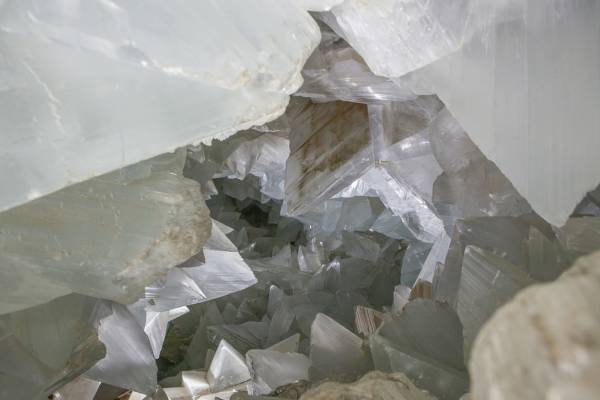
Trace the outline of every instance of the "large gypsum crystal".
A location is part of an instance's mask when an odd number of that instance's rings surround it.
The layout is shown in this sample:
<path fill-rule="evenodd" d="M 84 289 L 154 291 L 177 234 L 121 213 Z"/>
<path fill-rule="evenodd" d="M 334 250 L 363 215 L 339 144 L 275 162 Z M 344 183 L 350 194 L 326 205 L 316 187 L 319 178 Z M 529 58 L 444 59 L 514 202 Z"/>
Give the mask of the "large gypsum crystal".
<path fill-rule="evenodd" d="M 565 399 L 569 398 L 586 399 L 596 398 L 600 390 L 597 378 L 600 366 L 600 350 L 597 339 L 600 334 L 600 299 L 598 295 L 600 282 L 600 253 L 595 253 L 580 259 L 555 282 L 531 287 L 518 294 L 513 300 L 498 310 L 483 328 L 476 341 L 469 367 L 472 375 L 472 397 L 480 399 L 549 398 Z"/>
<path fill-rule="evenodd" d="M 600 105 L 600 80 L 597 74 L 600 56 L 596 41 L 587 38 L 598 38 L 600 7 L 594 2 L 559 0 L 536 2 L 514 0 L 437 2 L 417 0 L 349 0 L 334 8 L 322 18 L 358 51 L 375 73 L 388 77 L 397 77 L 418 69 L 415 79 L 439 96 L 487 157 L 494 162 L 540 215 L 556 226 L 562 225 L 584 194 L 598 184 L 599 162 L 593 151 L 599 146 L 598 128 L 600 121 L 596 111 Z M 576 102 L 568 93 L 578 93 Z M 571 57 L 558 57 L 568 52 Z"/>
<path fill-rule="evenodd" d="M 399 77 L 439 59 L 459 49 L 465 40 L 476 30 L 491 23 L 496 12 L 501 11 L 510 0 L 495 1 L 491 0 L 460 0 L 449 2 L 418 0 L 347 0 L 334 8 L 322 17 L 336 32 L 350 43 L 362 56 L 375 74 L 390 77 Z"/>
<path fill-rule="evenodd" d="M 384 371 L 405 373 L 420 388 L 428 391 L 441 399 L 455 399 L 467 391 L 469 383 L 463 360 L 463 347 L 462 326 L 458 317 L 449 305 L 428 300 L 416 299 L 408 303 L 399 315 L 384 322 L 375 335 L 368 338 L 375 368 Z"/>
<path fill-rule="evenodd" d="M 185 0 L 167 4 L 160 1 L 107 3 L 99 0 L 70 2 L 33 0 L 11 1 L 0 4 L 0 29 L 4 32 L 0 45 L 3 56 L 1 64 L 3 117 L 0 126 L 0 186 L 7 188 L 0 196 L 0 210 L 7 209 L 74 183 L 129 165 L 184 145 L 227 135 L 273 119 L 284 111 L 290 94 L 301 85 L 301 67 L 319 41 L 319 28 L 299 1 L 261 0 L 252 3 L 236 0 L 199 3 Z"/>
<path fill-rule="evenodd" d="M 186 260 L 200 251 L 210 232 L 210 219 L 198 184 L 182 176 L 185 151 L 177 151 L 66 188 L 0 214 L 0 271 L 2 290 L 0 297 L 0 313 L 6 313 L 32 306 L 72 292 L 113 300 L 130 304 L 143 295 L 145 287 L 163 276 L 169 268 Z"/>
<path fill-rule="evenodd" d="M 47 399 L 52 392 L 83 373 L 105 356 L 105 347 L 96 333 L 96 323 L 110 315 L 110 309 L 102 302 L 96 299 L 75 294 L 71 294 L 32 308 L 0 316 L 0 397 L 4 399 Z"/>
<path fill-rule="evenodd" d="M 420 72 L 485 155 L 491 159 L 510 180 L 514 186 L 529 202 L 534 210 L 549 222 L 557 226 L 563 225 L 581 198 L 598 184 L 600 161 L 594 152 L 600 145 L 600 117 L 596 111 L 600 108 L 600 79 L 597 74 L 600 64 L 600 52 L 597 41 L 599 30 L 600 7 L 596 2 L 553 0 L 540 2 L 512 1 L 509 18 L 504 18 L 477 34 L 457 52 L 430 65 Z"/>

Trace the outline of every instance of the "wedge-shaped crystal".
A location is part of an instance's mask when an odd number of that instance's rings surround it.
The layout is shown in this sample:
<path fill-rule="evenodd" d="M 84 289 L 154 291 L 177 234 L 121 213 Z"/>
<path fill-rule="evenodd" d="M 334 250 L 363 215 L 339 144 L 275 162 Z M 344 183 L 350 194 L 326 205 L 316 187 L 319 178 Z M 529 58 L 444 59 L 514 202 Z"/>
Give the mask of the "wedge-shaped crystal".
<path fill-rule="evenodd" d="M 296 353 L 287 353 L 270 350 L 255 350 L 249 351 L 246 355 L 246 360 L 252 376 L 252 381 L 249 385 L 249 394 L 254 395 L 264 395 L 269 394 L 279 387 L 294 382 L 304 380 L 308 380 L 310 361 L 305 355 Z"/>
<path fill-rule="evenodd" d="M 212 300 L 244 289 L 256 283 L 256 279 L 251 270 L 242 258 L 234 245 L 222 231 L 222 224 L 213 223 L 211 233 L 202 250 L 203 261 L 197 255 L 176 268 L 171 269 L 168 273 L 165 280 L 159 281 L 145 289 L 145 297 L 153 304 L 146 306 L 152 311 L 165 311 L 179 307 Z"/>
<path fill-rule="evenodd" d="M 216 393 L 230 387 L 249 381 L 251 377 L 250 373 L 242 355 L 223 339 L 217 349 L 207 373 L 207 379 L 212 392 Z"/>
<path fill-rule="evenodd" d="M 491 217 L 473 218 L 456 221 L 450 245 L 443 267 L 435 274 L 433 284 L 434 298 L 455 305 L 460 281 L 462 262 L 466 246 L 472 245 L 488 251 L 504 259 L 527 273 L 535 280 L 543 280 L 554 279 L 561 270 L 556 264 L 564 266 L 562 252 L 557 252 L 551 257 L 556 257 L 554 265 L 550 264 L 541 268 L 534 258 L 530 258 L 528 243 L 530 229 L 534 228 L 548 240 L 557 243 L 552 227 L 536 215 L 526 215 L 519 217 Z M 530 264 L 531 259 L 534 263 Z"/>
<path fill-rule="evenodd" d="M 407 248 L 402 260 L 401 281 L 402 284 L 409 287 L 414 285 L 432 248 L 431 243 L 413 242 Z"/>
<path fill-rule="evenodd" d="M 308 97 L 319 102 L 340 100 L 352 102 L 367 103 L 374 103 L 382 101 L 403 101 L 413 99 L 418 96 L 411 87 L 386 77 L 375 75 L 364 62 L 361 56 L 342 39 L 324 26 L 321 26 L 322 34 L 322 39 L 320 44 L 307 61 L 302 71 L 304 82 L 302 86 L 294 95 Z"/>
<path fill-rule="evenodd" d="M 2 2 L 3 14 L 0 25 L 4 34 L 0 46 L 3 57 L 0 67 L 3 77 L 2 104 L 6 104 L 1 125 L 0 186 L 12 188 L 0 194 L 0 211 L 9 208 L 75 183 L 160 154 L 168 150 L 217 136 L 222 136 L 272 120 L 284 111 L 289 96 L 301 83 L 300 69 L 320 39 L 318 26 L 305 10 L 294 1 L 260 0 L 252 5 L 244 1 L 230 0 L 217 3 L 183 2 L 167 5 L 159 1 L 146 2 L 143 6 L 128 2 L 117 5 L 97 0 L 65 4 L 60 1 L 14 1 Z"/>
<path fill-rule="evenodd" d="M 424 66 L 457 50 L 462 44 L 464 39 L 477 27 L 476 23 L 485 23 L 486 12 L 491 12 L 493 3 L 503 4 L 504 0 L 499 2 L 463 0 L 450 2 L 443 2 L 419 0 L 376 0 L 372 1 L 349 0 L 331 9 L 332 16 L 330 24 L 332 28 L 348 41 L 362 56 L 375 74 L 390 77 L 397 77 Z"/>
<path fill-rule="evenodd" d="M 599 386 L 597 377 L 600 370 L 600 349 L 597 339 L 600 333 L 600 253 L 596 252 L 589 256 L 579 258 L 575 264 L 554 282 L 542 285 L 535 285 L 525 289 L 497 311 L 482 329 L 475 342 L 469 367 L 472 378 L 472 398 L 546 398 L 550 397 L 592 399 L 597 396 Z"/>
<path fill-rule="evenodd" d="M 144 331 L 144 327 L 139 323 L 127 307 L 116 303 L 111 303 L 112 315 L 101 321 L 98 328 L 99 338 L 106 347 L 106 356 L 85 373 L 85 377 L 115 386 L 147 394 L 155 393 L 157 382 L 157 369 L 152 346 L 148 337 Z"/>
<path fill-rule="evenodd" d="M 0 214 L 0 279 L 5 285 L 0 296 L 0 314 L 32 306 L 72 292 L 128 303 L 132 303 L 142 295 L 143 288 L 163 276 L 170 267 L 184 261 L 201 250 L 210 230 L 210 220 L 198 184 L 181 176 L 185 153 L 168 154 L 74 185 L 52 194 Z"/>
<path fill-rule="evenodd" d="M 276 351 L 284 353 L 294 353 L 298 352 L 300 339 L 300 334 L 297 333 L 267 348 L 267 350 Z"/>
<path fill-rule="evenodd" d="M 483 325 L 500 306 L 510 300 L 519 290 L 535 282 L 520 268 L 489 252 L 473 246 L 469 246 L 465 249 L 456 308 L 463 327 L 465 359 L 469 358 L 471 348 L 476 336 Z"/>
<path fill-rule="evenodd" d="M 454 399 L 468 390 L 468 380 L 463 361 L 463 343 L 462 328 L 459 318 L 449 305 L 429 300 L 417 299 L 409 302 L 398 316 L 384 322 L 376 335 L 370 337 L 370 345 L 375 367 L 380 370 L 406 373 L 419 387 L 443 399 Z"/>
<path fill-rule="evenodd" d="M 470 139 L 458 123 L 446 109 L 436 116 L 429 131 L 429 136 L 435 157 L 444 171 L 435 181 L 433 185 L 433 203 L 437 213 L 444 220 L 447 232 L 451 232 L 455 220 L 471 217 L 488 216 L 517 216 L 530 213 L 531 209 L 525 199 L 516 191 L 511 183 L 494 164 L 486 158 Z"/>
<path fill-rule="evenodd" d="M 145 309 L 146 302 L 142 299 L 127 308 L 135 318 L 138 323 L 143 329 L 150 342 L 154 354 L 154 358 L 158 359 L 165 339 L 169 322 L 189 312 L 187 307 L 180 307 L 165 311 L 156 311 Z"/>
<path fill-rule="evenodd" d="M 221 340 L 226 340 L 239 352 L 244 353 L 253 348 L 261 348 L 263 343 L 267 341 L 270 321 L 266 319 L 262 321 L 249 321 L 241 324 L 233 325 L 219 325 L 209 326 L 207 333 L 210 341 L 215 345 L 219 344 Z"/>
<path fill-rule="evenodd" d="M 72 294 L 26 310 L 0 316 L 0 397 L 8 399 L 47 399 L 54 391 L 78 377 L 104 356 L 105 348 L 98 338 L 94 324 L 111 313 L 99 300 L 84 296 Z"/>
<path fill-rule="evenodd" d="M 385 371 L 403 372 L 412 380 L 417 387 L 434 395 L 441 400 L 450 400 L 455 399 L 468 390 L 469 385 L 468 376 L 465 371 L 456 370 L 438 362 L 433 359 L 429 359 L 420 355 L 416 356 L 412 353 L 399 350 L 395 347 L 393 342 L 375 334 L 370 339 L 370 347 L 373 358 L 375 369 Z"/>
<path fill-rule="evenodd" d="M 600 249 L 600 217 L 573 217 L 568 220 L 563 227 L 555 229 L 558 239 L 563 247 L 569 254 L 572 259 L 575 259 L 576 257 L 589 254 Z"/>
<path fill-rule="evenodd" d="M 334 320 L 324 314 L 318 313 L 311 326 L 310 361 L 311 363 L 310 374 L 311 379 L 322 379 L 326 378 L 341 379 L 351 379 L 360 375 L 369 369 L 370 365 L 370 361 L 363 347 L 363 342 L 361 338 L 357 336 Z"/>
<path fill-rule="evenodd" d="M 193 397 L 205 394 L 210 391 L 210 386 L 207 379 L 207 373 L 204 371 L 183 371 L 181 375 L 182 384 L 188 391 Z"/>
<path fill-rule="evenodd" d="M 83 377 L 79 377 L 62 387 L 53 394 L 53 399 L 60 400 L 93 400 L 101 383 L 97 381 L 91 380 Z"/>
<path fill-rule="evenodd" d="M 510 18 L 498 21 L 476 35 L 457 52 L 426 67 L 423 75 L 473 141 L 490 160 L 494 162 L 538 214 L 555 226 L 563 225 L 575 207 L 587 192 L 597 186 L 599 181 L 600 158 L 595 154 L 600 145 L 600 137 L 597 133 L 600 123 L 600 81 L 597 72 L 600 67 L 600 50 L 597 39 L 600 29 L 597 22 L 600 17 L 600 9 L 595 2 L 566 2 L 562 0 L 552 0 L 543 2 L 511 1 Z M 565 93 L 577 93 L 576 99 Z M 568 53 L 570 57 L 556 57 Z"/>

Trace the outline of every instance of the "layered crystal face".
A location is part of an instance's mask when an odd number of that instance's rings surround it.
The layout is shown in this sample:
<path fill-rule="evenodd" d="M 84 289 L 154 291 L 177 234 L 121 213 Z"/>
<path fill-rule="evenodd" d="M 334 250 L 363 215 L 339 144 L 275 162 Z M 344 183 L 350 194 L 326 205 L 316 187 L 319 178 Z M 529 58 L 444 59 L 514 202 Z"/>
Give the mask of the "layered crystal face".
<path fill-rule="evenodd" d="M 0 400 L 180 400 L 321 399 L 486 400 L 598 398 L 599 335 L 600 167 L 595 153 L 600 146 L 600 7 L 592 1 L 466 0 L 327 0 L 119 1 L 0 0 L 0 169 Z"/>

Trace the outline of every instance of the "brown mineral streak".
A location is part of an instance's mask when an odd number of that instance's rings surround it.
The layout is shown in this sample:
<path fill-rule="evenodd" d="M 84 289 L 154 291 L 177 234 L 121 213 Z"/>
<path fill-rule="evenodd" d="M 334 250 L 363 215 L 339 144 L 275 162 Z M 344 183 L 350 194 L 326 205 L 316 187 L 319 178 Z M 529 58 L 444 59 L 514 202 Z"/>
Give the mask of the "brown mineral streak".
<path fill-rule="evenodd" d="M 302 171 L 298 181 L 298 190 L 302 194 L 306 186 L 319 172 L 334 171 L 347 162 L 357 153 L 370 144 L 368 125 L 367 107 L 365 105 L 342 102 L 336 102 L 336 111 L 328 121 L 311 135 L 300 148 L 302 163 Z M 364 128 L 351 136 L 352 128 L 349 123 L 353 113 L 358 113 L 365 122 Z M 328 157 L 321 157 L 319 149 L 331 150 L 328 146 L 333 143 L 337 144 L 335 151 Z"/>

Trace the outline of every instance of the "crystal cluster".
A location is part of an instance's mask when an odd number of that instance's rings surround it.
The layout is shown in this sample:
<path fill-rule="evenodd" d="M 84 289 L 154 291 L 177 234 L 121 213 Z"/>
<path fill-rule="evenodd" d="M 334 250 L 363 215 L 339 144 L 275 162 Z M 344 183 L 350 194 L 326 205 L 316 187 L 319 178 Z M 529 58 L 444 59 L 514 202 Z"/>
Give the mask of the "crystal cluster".
<path fill-rule="evenodd" d="M 0 117 L 0 270 L 0 400 L 165 400 L 372 399 L 437 400 L 594 399 L 600 396 L 598 384 L 600 205 L 600 115 L 600 6 L 589 0 L 464 0 L 452 1 L 402 0 L 224 0 L 215 2 L 0 0 L 0 97 L 5 105 Z"/>

